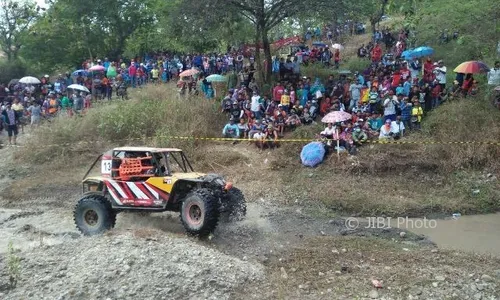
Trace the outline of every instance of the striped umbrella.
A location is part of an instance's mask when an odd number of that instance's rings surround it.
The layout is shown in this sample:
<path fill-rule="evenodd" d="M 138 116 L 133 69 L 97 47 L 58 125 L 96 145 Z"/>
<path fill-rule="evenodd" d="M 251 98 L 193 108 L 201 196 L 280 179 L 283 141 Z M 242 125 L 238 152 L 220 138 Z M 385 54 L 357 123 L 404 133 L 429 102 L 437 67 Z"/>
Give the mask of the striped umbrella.
<path fill-rule="evenodd" d="M 479 61 L 468 61 L 461 64 L 454 69 L 454 72 L 459 73 L 470 74 L 485 73 L 489 71 L 489 67 L 483 62 Z"/>

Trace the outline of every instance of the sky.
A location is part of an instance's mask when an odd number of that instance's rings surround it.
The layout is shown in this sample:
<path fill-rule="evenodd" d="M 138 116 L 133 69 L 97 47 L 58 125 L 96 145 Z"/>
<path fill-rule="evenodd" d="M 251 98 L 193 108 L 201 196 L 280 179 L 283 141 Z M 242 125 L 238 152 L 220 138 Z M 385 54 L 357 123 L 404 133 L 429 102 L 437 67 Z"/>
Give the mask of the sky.
<path fill-rule="evenodd" d="M 37 5 L 39 5 L 41 7 L 47 7 L 47 4 L 45 4 L 45 0 L 36 0 Z"/>

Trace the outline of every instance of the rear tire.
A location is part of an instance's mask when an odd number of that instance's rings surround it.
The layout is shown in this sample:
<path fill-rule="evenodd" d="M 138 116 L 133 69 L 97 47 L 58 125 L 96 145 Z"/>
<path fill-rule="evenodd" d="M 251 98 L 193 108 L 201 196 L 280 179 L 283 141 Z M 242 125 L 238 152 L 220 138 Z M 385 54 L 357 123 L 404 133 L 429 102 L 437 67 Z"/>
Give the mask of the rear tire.
<path fill-rule="evenodd" d="M 98 235 L 113 228 L 116 222 L 116 214 L 112 209 L 111 205 L 107 198 L 101 195 L 87 195 L 79 200 L 74 210 L 74 219 L 76 226 L 81 233 L 86 236 Z"/>
<path fill-rule="evenodd" d="M 207 189 L 198 189 L 188 194 L 183 200 L 180 215 L 182 223 L 188 234 L 201 237 L 205 237 L 214 231 L 217 226 L 219 219 L 219 206 L 218 199 Z"/>

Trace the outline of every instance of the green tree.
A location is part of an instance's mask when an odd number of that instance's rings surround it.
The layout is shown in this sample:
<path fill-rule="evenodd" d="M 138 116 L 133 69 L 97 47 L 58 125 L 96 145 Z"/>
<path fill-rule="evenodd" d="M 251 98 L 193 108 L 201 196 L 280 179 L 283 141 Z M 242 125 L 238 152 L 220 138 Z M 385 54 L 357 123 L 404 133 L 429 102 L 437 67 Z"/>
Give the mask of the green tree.
<path fill-rule="evenodd" d="M 109 57 L 115 60 L 122 55 L 129 39 L 136 31 L 147 27 L 154 21 L 152 11 L 157 0 L 88 0 L 84 1 L 78 0 L 58 0 L 52 1 L 48 10 L 30 28 L 30 34 L 22 55 L 40 69 L 52 70 L 63 67 L 76 67 L 86 58 Z"/>
<path fill-rule="evenodd" d="M 17 60 L 19 52 L 24 43 L 24 39 L 30 27 L 36 19 L 41 8 L 37 6 L 34 1 L 23 1 L 23 2 L 12 0 L 0 0 L 0 44 L 1 50 L 6 54 L 8 61 Z"/>
<path fill-rule="evenodd" d="M 204 27 L 217 29 L 220 25 L 220 18 L 221 12 L 238 15 L 244 18 L 250 22 L 254 28 L 254 33 L 255 41 L 258 46 L 261 41 L 264 54 L 264 58 L 270 66 L 271 58 L 271 43 L 270 36 L 271 30 L 280 24 L 287 18 L 292 18 L 302 11 L 307 10 L 320 10 L 326 5 L 333 5 L 335 1 L 316 1 L 312 2 L 304 0 L 215 0 L 204 3 L 201 8 L 199 0 L 181 0 L 181 10 L 186 14 L 189 14 L 191 19 L 198 23 L 201 20 L 209 25 L 218 24 L 218 26 L 210 26 Z M 271 68 L 267 68 L 264 73 L 264 81 L 269 82 L 271 75 Z M 261 59 L 256 59 L 259 69 L 262 70 Z M 256 53 L 259 55 L 259 48 Z"/>

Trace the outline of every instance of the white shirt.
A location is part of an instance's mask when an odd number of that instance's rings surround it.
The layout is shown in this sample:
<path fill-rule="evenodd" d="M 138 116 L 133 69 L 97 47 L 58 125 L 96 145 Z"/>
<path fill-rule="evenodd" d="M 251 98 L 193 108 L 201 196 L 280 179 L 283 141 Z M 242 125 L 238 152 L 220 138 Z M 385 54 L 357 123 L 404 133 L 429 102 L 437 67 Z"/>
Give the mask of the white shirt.
<path fill-rule="evenodd" d="M 446 84 L 446 73 L 447 69 L 446 66 L 442 66 L 444 67 L 436 67 L 435 69 L 436 79 L 438 80 L 440 84 Z"/>
<path fill-rule="evenodd" d="M 494 68 L 490 70 L 487 75 L 488 81 L 488 85 L 500 85 L 500 69 L 494 69 Z"/>
<path fill-rule="evenodd" d="M 404 131 L 405 129 L 404 123 L 401 120 L 399 124 L 398 125 L 396 121 L 392 121 L 391 124 L 391 132 L 395 134 L 399 133 Z"/>
<path fill-rule="evenodd" d="M 260 104 L 259 102 L 260 96 L 256 95 L 251 97 L 251 111 L 256 112 L 260 111 Z"/>
<path fill-rule="evenodd" d="M 393 98 L 389 98 L 385 99 L 384 104 L 384 114 L 385 116 L 389 115 L 393 115 L 396 114 L 396 108 L 395 103 L 398 103 L 397 97 L 395 96 L 391 97 Z"/>
<path fill-rule="evenodd" d="M 322 92 L 319 90 L 317 90 L 315 94 L 316 98 L 318 99 L 323 97 Z"/>
<path fill-rule="evenodd" d="M 392 128 L 387 129 L 385 125 L 385 124 L 381 127 L 380 131 L 379 138 L 388 138 L 390 137 L 391 129 Z"/>
<path fill-rule="evenodd" d="M 331 136 L 335 135 L 336 131 L 335 133 L 335 129 L 332 125 L 332 128 L 328 128 L 328 127 L 323 130 L 320 134 L 323 135 L 333 135 Z"/>

